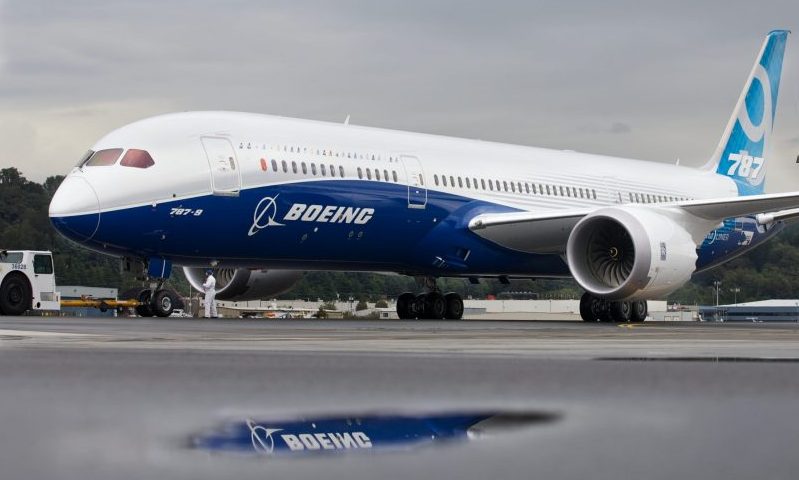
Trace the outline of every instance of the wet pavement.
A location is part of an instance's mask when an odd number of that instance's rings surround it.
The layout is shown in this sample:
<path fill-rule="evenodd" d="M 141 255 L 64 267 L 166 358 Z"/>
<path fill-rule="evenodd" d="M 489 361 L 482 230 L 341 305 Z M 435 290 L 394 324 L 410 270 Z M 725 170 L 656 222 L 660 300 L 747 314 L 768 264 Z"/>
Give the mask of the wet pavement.
<path fill-rule="evenodd" d="M 309 321 L 90 319 L 0 317 L 0 462 L 4 478 L 320 478 L 680 478 L 795 478 L 799 463 L 795 451 L 799 434 L 799 326 L 795 324 L 646 324 L 635 327 L 568 322 L 491 322 Z"/>

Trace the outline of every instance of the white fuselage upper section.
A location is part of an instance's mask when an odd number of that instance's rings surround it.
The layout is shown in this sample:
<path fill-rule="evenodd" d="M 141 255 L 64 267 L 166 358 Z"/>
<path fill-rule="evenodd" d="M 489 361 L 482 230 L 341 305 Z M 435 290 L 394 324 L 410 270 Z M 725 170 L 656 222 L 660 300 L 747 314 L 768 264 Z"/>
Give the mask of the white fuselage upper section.
<path fill-rule="evenodd" d="M 213 191 L 209 162 L 201 139 L 211 137 L 228 139 L 235 149 L 241 189 L 294 182 L 341 180 L 341 166 L 346 179 L 367 180 L 367 170 L 372 181 L 385 181 L 385 171 L 400 184 L 416 185 L 523 210 L 542 211 L 624 203 L 664 203 L 676 200 L 737 196 L 736 186 L 729 178 L 711 172 L 667 164 L 481 141 L 245 113 L 221 112 L 193 112 L 159 116 L 140 121 L 111 132 L 92 147 L 95 151 L 114 148 L 147 150 L 155 160 L 155 166 L 145 169 L 126 168 L 117 166 L 74 169 L 72 175 L 86 178 L 96 191 L 101 212 L 209 194 Z M 412 159 L 422 169 L 408 165 Z M 379 172 L 380 180 L 373 177 L 375 169 Z M 283 171 L 282 162 L 287 162 L 287 172 Z M 67 215 L 85 212 L 58 212 Z M 335 176 L 330 176 L 331 165 L 335 170 Z M 321 165 L 325 165 L 325 176 L 321 172 Z M 273 159 L 279 168 L 274 172 Z M 291 163 L 298 165 L 296 174 Z"/>

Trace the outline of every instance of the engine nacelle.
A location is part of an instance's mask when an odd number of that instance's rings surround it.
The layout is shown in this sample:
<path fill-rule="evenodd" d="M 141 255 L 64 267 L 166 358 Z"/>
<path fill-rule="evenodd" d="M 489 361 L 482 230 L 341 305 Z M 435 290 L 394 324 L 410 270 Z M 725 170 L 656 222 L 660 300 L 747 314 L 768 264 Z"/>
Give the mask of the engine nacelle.
<path fill-rule="evenodd" d="M 292 288 L 303 275 L 302 271 L 282 270 L 251 269 L 241 268 L 237 269 L 225 268 L 219 268 L 215 270 L 216 288 L 216 299 L 242 301 L 251 300 L 268 299 L 285 292 Z M 205 280 L 205 268 L 191 267 L 183 267 L 184 274 L 192 287 L 201 292 L 203 291 L 202 286 Z"/>
<path fill-rule="evenodd" d="M 697 256 L 695 243 L 688 231 L 667 215 L 639 207 L 630 206 L 603 208 L 585 217 L 573 228 L 567 243 L 567 258 L 569 267 L 574 278 L 585 290 L 595 295 L 613 300 L 662 298 L 686 283 L 695 269 Z"/>

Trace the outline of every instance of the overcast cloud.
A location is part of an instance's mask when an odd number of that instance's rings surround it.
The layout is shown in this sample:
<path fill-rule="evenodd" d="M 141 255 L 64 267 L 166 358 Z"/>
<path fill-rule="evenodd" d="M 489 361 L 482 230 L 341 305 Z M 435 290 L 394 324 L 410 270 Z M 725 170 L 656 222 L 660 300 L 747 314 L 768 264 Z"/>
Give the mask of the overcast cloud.
<path fill-rule="evenodd" d="M 348 115 L 358 124 L 590 152 L 701 166 L 714 149 L 766 33 L 778 27 L 799 31 L 799 1 L 644 2 L 420 1 L 348 1 L 74 0 L 70 1 L 0 0 L 0 167 L 15 166 L 34 181 L 66 172 L 92 143 L 108 131 L 139 118 L 172 111 L 217 109 L 249 111 L 340 122 Z M 789 39 L 767 184 L 770 191 L 799 189 L 799 166 L 794 163 L 799 151 L 799 83 L 796 35 Z"/>

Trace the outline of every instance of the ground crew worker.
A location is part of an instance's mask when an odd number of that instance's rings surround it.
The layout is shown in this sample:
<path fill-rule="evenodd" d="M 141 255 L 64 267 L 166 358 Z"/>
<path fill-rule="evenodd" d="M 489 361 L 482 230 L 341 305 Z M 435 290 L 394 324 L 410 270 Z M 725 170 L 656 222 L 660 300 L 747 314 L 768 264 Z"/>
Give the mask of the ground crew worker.
<path fill-rule="evenodd" d="M 215 301 L 215 289 L 216 281 L 211 268 L 206 271 L 206 280 L 202 286 L 204 291 L 205 296 L 204 300 L 205 318 L 217 318 L 217 311 Z"/>

